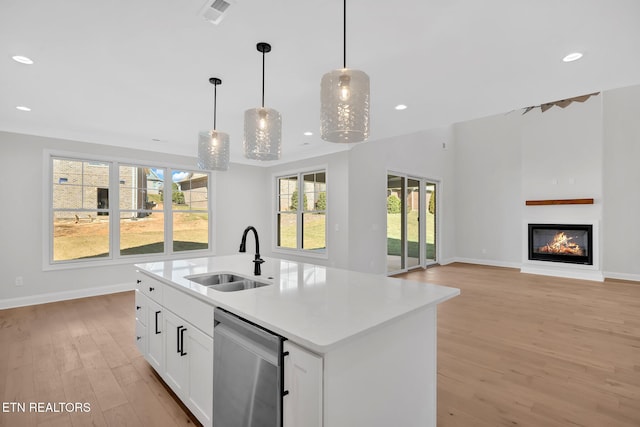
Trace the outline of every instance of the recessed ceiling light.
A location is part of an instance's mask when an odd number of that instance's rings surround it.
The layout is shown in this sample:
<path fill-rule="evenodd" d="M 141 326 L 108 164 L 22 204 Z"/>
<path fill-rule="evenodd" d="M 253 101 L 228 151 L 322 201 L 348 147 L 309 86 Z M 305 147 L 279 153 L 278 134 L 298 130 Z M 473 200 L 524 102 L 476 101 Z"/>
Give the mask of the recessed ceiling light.
<path fill-rule="evenodd" d="M 31 111 L 31 108 L 30 108 L 26 106 L 18 106 L 15 108 L 21 111 L 27 111 L 25 112 Z"/>
<path fill-rule="evenodd" d="M 16 55 L 11 58 L 15 61 L 23 64 L 30 65 L 34 63 L 35 62 L 31 59 L 27 57 L 19 55 Z"/>
<path fill-rule="evenodd" d="M 407 109 L 407 106 L 403 104 L 400 104 L 393 107 L 397 110 L 403 110 Z"/>
<path fill-rule="evenodd" d="M 579 52 L 574 52 L 565 56 L 563 59 L 564 62 L 570 62 L 575 61 L 581 58 L 582 58 L 583 54 Z"/>
<path fill-rule="evenodd" d="M 307 136 L 312 136 L 313 134 L 312 132 L 308 131 L 304 132 L 304 135 Z"/>

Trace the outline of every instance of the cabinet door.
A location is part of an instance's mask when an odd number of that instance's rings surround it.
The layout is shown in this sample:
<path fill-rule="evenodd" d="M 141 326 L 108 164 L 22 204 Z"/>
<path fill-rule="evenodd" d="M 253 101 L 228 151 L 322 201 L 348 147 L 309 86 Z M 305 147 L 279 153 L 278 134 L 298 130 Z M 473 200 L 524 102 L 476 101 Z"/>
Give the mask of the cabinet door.
<path fill-rule="evenodd" d="M 188 364 L 188 390 L 185 403 L 198 419 L 205 426 L 211 426 L 212 422 L 213 388 L 213 339 L 194 327 L 190 324 L 186 323 L 187 330 L 185 338 L 184 350 L 187 354 Z"/>
<path fill-rule="evenodd" d="M 163 317 L 165 312 L 164 308 L 153 301 L 148 299 L 148 311 L 147 334 L 148 347 L 146 355 L 146 359 L 157 372 L 161 374 L 163 369 L 164 339 L 165 334 L 164 329 Z"/>
<path fill-rule="evenodd" d="M 323 391 L 322 387 L 323 367 L 323 361 L 322 357 L 303 349 L 289 341 L 285 341 L 283 350 L 289 354 L 284 358 L 284 389 L 289 392 L 283 399 L 283 427 L 321 427 L 323 420 Z"/>
<path fill-rule="evenodd" d="M 188 364 L 188 353 L 184 345 L 186 338 L 186 334 L 191 329 L 190 325 L 181 318 L 168 311 L 163 312 L 164 324 L 163 333 L 165 334 L 164 343 L 164 368 L 162 375 L 165 381 L 181 399 L 184 399 L 188 378 L 187 372 Z"/>
<path fill-rule="evenodd" d="M 146 327 L 140 321 L 136 320 L 135 329 L 135 343 L 137 347 L 141 354 L 146 355 L 147 349 L 147 331 Z"/>

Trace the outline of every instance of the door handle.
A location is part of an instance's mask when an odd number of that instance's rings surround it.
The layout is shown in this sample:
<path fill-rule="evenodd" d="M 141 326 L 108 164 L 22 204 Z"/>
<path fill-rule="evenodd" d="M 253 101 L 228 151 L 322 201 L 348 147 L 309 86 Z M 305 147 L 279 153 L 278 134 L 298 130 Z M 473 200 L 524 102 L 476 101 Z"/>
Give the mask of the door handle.
<path fill-rule="evenodd" d="M 160 311 L 156 311 L 155 314 L 155 334 L 159 334 L 162 332 L 158 330 L 158 315 L 162 312 Z"/>
<path fill-rule="evenodd" d="M 177 353 L 181 353 L 182 352 L 181 345 L 181 335 L 180 333 L 183 326 L 179 326 L 178 328 L 177 326 Z"/>
<path fill-rule="evenodd" d="M 180 331 L 180 340 L 181 344 L 180 349 L 180 355 L 183 356 L 187 355 L 186 351 L 185 353 L 184 350 L 184 332 L 188 329 L 184 328 Z"/>

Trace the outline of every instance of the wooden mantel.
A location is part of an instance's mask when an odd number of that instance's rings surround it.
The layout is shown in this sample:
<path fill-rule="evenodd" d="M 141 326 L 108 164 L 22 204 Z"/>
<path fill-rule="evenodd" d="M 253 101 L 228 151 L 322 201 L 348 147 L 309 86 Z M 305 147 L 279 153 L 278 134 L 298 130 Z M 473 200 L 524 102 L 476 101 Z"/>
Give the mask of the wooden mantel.
<path fill-rule="evenodd" d="M 583 198 L 581 199 L 561 199 L 539 200 L 526 200 L 526 206 L 533 206 L 554 205 L 561 205 L 584 204 L 594 204 L 594 198 Z"/>

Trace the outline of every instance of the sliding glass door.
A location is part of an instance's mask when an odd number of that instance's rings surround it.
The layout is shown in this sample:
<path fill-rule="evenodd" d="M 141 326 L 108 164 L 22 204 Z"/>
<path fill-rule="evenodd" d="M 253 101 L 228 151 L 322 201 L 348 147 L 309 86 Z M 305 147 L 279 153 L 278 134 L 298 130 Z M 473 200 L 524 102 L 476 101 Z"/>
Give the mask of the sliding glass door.
<path fill-rule="evenodd" d="M 398 173 L 389 173 L 387 179 L 387 270 L 389 274 L 406 271 L 413 268 L 426 266 L 437 262 L 437 226 L 436 217 L 437 213 L 436 194 L 437 182 L 423 178 L 413 177 Z"/>
<path fill-rule="evenodd" d="M 405 243 L 404 208 L 405 177 L 389 174 L 387 185 L 387 272 L 405 270 L 405 258 L 404 241 Z"/>
<path fill-rule="evenodd" d="M 405 204 L 406 208 L 404 213 L 406 223 L 407 247 L 406 268 L 410 269 L 421 265 L 420 249 L 421 245 L 420 219 L 421 195 L 420 181 L 412 178 L 407 178 L 407 182 Z"/>

